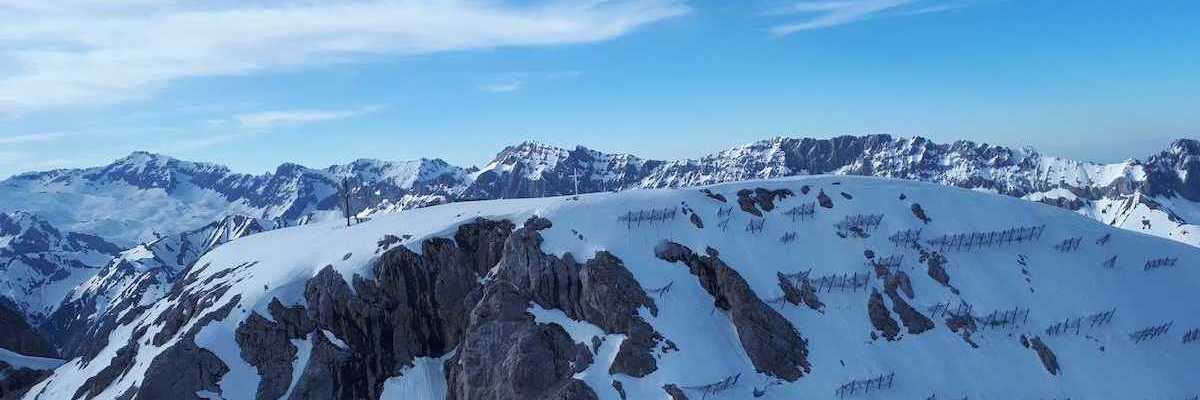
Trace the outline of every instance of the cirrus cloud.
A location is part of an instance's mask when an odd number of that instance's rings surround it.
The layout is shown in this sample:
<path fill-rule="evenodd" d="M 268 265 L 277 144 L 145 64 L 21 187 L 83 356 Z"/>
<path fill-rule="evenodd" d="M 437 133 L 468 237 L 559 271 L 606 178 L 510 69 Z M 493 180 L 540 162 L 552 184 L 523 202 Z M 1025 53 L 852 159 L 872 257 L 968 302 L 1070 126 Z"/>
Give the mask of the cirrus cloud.
<path fill-rule="evenodd" d="M 53 2 L 26 0 L 0 0 L 0 60 L 0 115 L 65 107 L 116 102 L 147 95 L 177 80 L 199 77 L 240 75 L 320 63 L 341 62 L 369 55 L 421 55 L 441 52 L 508 47 L 545 46 L 599 42 L 620 36 L 646 25 L 690 12 L 682 0 L 553 0 L 510 2 L 491 0 L 357 0 L 257 2 L 142 0 L 115 2 L 96 0 L 68 0 Z"/>

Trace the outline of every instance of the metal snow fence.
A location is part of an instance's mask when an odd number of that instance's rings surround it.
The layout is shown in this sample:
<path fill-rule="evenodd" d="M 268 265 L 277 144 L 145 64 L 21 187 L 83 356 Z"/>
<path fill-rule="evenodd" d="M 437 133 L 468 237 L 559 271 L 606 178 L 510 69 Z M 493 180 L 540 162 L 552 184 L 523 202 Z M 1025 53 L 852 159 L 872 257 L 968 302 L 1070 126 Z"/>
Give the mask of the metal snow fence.
<path fill-rule="evenodd" d="M 869 283 L 870 277 L 870 273 L 856 273 L 847 273 L 824 276 L 816 279 L 813 283 L 817 293 L 828 293 L 836 291 L 841 292 L 847 291 L 856 292 L 860 289 L 865 290 Z"/>
<path fill-rule="evenodd" d="M 1096 244 L 1102 246 L 1106 245 L 1111 239 L 1111 233 L 1108 233 L 1096 240 Z"/>
<path fill-rule="evenodd" d="M 736 387 L 742 373 L 737 373 L 739 374 L 729 376 L 717 382 L 711 384 L 695 386 L 685 386 L 681 389 L 701 393 L 701 398 L 704 399 L 711 395 L 716 395 Z"/>
<path fill-rule="evenodd" d="M 840 233 L 854 233 L 860 235 L 868 234 L 878 227 L 883 217 L 883 214 L 857 214 L 846 216 L 842 221 L 834 225 Z"/>
<path fill-rule="evenodd" d="M 1160 258 L 1148 260 L 1145 264 L 1144 271 L 1148 271 L 1164 267 L 1170 267 L 1175 266 L 1178 258 Z"/>
<path fill-rule="evenodd" d="M 784 215 L 791 218 L 792 222 L 803 221 L 813 218 L 815 214 L 815 202 L 808 202 L 792 208 L 785 212 Z"/>
<path fill-rule="evenodd" d="M 953 307 L 949 301 L 937 303 L 927 308 L 927 311 L 931 314 L 930 317 L 940 318 L 947 315 L 969 317 L 975 319 L 973 305 L 960 300 L 959 304 Z"/>
<path fill-rule="evenodd" d="M 903 262 L 904 254 L 882 257 L 866 261 L 865 264 L 873 269 L 877 267 L 881 267 L 885 268 L 889 271 L 894 271 L 899 269 Z"/>
<path fill-rule="evenodd" d="M 889 389 L 894 386 L 894 372 L 887 373 L 868 379 L 854 380 L 842 385 L 837 389 L 836 393 L 839 398 L 843 398 L 861 393 L 868 394 L 874 391 L 879 391 Z"/>
<path fill-rule="evenodd" d="M 781 242 L 786 244 L 789 243 L 795 242 L 797 238 L 797 233 L 795 232 L 788 232 L 783 235 L 780 239 Z"/>
<path fill-rule="evenodd" d="M 930 245 L 937 248 L 939 252 L 962 251 L 968 251 L 982 247 L 1002 246 L 1029 241 L 1038 240 L 1044 231 L 1045 225 L 1016 227 L 1003 230 L 984 232 L 946 234 L 926 241 Z"/>
<path fill-rule="evenodd" d="M 673 281 L 671 281 L 664 286 L 660 288 L 647 290 L 648 293 L 656 296 L 661 299 L 669 294 L 673 286 Z"/>
<path fill-rule="evenodd" d="M 1148 327 L 1134 332 L 1129 335 L 1131 339 L 1136 343 L 1139 343 L 1159 337 L 1168 333 L 1170 329 L 1173 325 L 1173 321 L 1159 325 Z"/>
<path fill-rule="evenodd" d="M 1114 255 L 1105 261 L 1102 264 L 1105 268 L 1110 269 L 1115 268 L 1118 257 L 1117 255 Z"/>
<path fill-rule="evenodd" d="M 765 219 L 752 219 L 746 224 L 745 231 L 753 234 L 762 233 L 765 223 Z"/>
<path fill-rule="evenodd" d="M 628 211 L 624 214 L 618 217 L 618 221 L 625 223 L 628 229 L 632 229 L 635 227 L 641 227 L 643 223 L 649 225 L 665 222 L 672 221 L 676 218 L 678 209 L 675 206 L 670 208 L 655 209 L 632 211 Z"/>
<path fill-rule="evenodd" d="M 723 207 L 719 208 L 717 212 L 717 216 L 718 218 L 722 218 L 731 216 L 733 211 L 733 207 L 731 206 L 729 207 Z"/>
<path fill-rule="evenodd" d="M 1074 251 L 1078 249 L 1081 243 L 1082 239 L 1081 237 L 1075 237 L 1066 239 L 1055 246 L 1054 249 L 1061 252 L 1070 252 Z"/>
<path fill-rule="evenodd" d="M 1030 310 L 1029 308 L 1014 307 L 1013 309 L 1000 311 L 1001 310 L 994 311 L 986 316 L 974 318 L 978 326 L 982 329 L 1013 329 L 1021 327 L 1028 323 L 1028 318 Z"/>
<path fill-rule="evenodd" d="M 1111 322 L 1112 318 L 1115 313 L 1115 309 L 1096 313 L 1084 317 L 1068 318 L 1061 322 L 1058 322 L 1045 329 L 1045 335 L 1050 336 L 1079 335 L 1086 329 L 1093 329 L 1105 326 Z"/>
<path fill-rule="evenodd" d="M 922 229 L 907 229 L 909 230 L 900 231 L 895 233 L 889 237 L 889 241 L 896 247 L 911 247 L 919 242 L 922 231 Z"/>
<path fill-rule="evenodd" d="M 724 219 L 720 221 L 719 221 L 717 225 L 723 232 L 728 230 L 729 225 L 732 219 L 732 217 L 728 217 Z"/>
<path fill-rule="evenodd" d="M 1182 344 L 1189 344 L 1200 340 L 1200 328 L 1194 329 L 1185 333 L 1182 339 Z"/>

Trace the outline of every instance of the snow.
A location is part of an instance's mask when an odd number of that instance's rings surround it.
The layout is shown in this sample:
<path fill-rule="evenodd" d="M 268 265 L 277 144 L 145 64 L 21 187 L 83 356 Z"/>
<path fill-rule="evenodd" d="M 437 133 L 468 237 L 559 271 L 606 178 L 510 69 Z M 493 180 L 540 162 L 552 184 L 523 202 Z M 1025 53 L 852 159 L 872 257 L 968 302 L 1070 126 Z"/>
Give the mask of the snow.
<path fill-rule="evenodd" d="M 441 400 L 446 398 L 447 386 L 443 372 L 443 366 L 448 359 L 454 355 L 453 351 L 439 358 L 422 357 L 415 359 L 412 367 L 405 368 L 401 371 L 399 376 L 393 377 L 385 381 L 383 391 L 380 397 L 384 400 Z"/>
<path fill-rule="evenodd" d="M 28 356 L 6 349 L 0 347 L 0 361 L 18 369 L 23 368 L 35 370 L 52 370 L 63 364 L 63 360 L 51 358 Z"/>
<path fill-rule="evenodd" d="M 302 340 L 296 339 L 291 340 L 292 344 L 297 348 L 297 353 L 294 360 L 292 370 L 292 377 L 288 389 L 281 398 L 287 399 L 291 393 L 295 388 L 306 368 L 313 348 L 313 335 L 316 335 L 316 332 L 312 332 L 308 338 Z"/>
<path fill-rule="evenodd" d="M 376 242 L 386 234 L 413 236 L 401 244 L 419 253 L 422 239 L 452 235 L 456 226 L 477 217 L 507 218 L 519 224 L 532 215 L 544 216 L 554 223 L 544 234 L 543 252 L 585 259 L 604 249 L 621 259 L 644 288 L 656 288 L 675 282 L 670 294 L 656 299 L 659 315 L 641 314 L 666 338 L 677 344 L 680 351 L 656 352 L 660 369 L 646 377 L 608 376 L 607 367 L 621 341 L 621 335 L 600 335 L 597 327 L 569 319 L 559 311 L 530 308 L 537 322 L 561 324 L 574 340 L 590 345 L 591 335 L 605 338 L 594 365 L 578 375 L 603 399 L 616 399 L 610 381 L 620 379 L 630 399 L 663 398 L 662 385 L 699 386 L 741 373 L 739 386 L 715 398 L 740 399 L 773 381 L 753 368 L 727 315 L 713 307 L 711 298 L 683 266 L 654 258 L 653 247 L 663 240 L 672 240 L 698 251 L 712 245 L 763 300 L 781 295 L 775 274 L 812 269 L 815 276 L 863 270 L 863 250 L 871 249 L 881 256 L 903 254 L 917 297 L 910 303 L 923 312 L 935 303 L 967 301 L 983 312 L 1029 306 L 1031 325 L 1017 331 L 978 331 L 974 338 L 981 348 L 973 349 L 936 319 L 936 329 L 895 342 L 870 341 L 863 292 L 821 294 L 827 308 L 823 314 L 791 306 L 776 307 L 809 342 L 812 373 L 795 382 L 772 385 L 763 399 L 832 397 L 839 384 L 895 371 L 897 385 L 883 395 L 887 398 L 968 397 L 973 398 L 1168 398 L 1188 396 L 1200 347 L 1180 345 L 1176 332 L 1165 338 L 1136 345 L 1126 336 L 1135 330 L 1174 319 L 1180 332 L 1199 323 L 1200 303 L 1189 301 L 1200 283 L 1200 249 L 1108 226 L 1068 211 L 1018 199 L 942 186 L 876 178 L 815 176 L 716 185 L 707 188 L 728 196 L 742 188 L 789 188 L 799 196 L 781 201 L 760 234 L 748 234 L 741 229 L 752 217 L 736 209 L 728 233 L 715 228 L 718 204 L 695 189 L 643 190 L 564 197 L 455 203 L 379 216 L 363 224 L 318 223 L 266 232 L 230 242 L 203 256 L 196 265 L 210 264 L 186 290 L 193 291 L 231 285 L 223 297 L 212 302 L 212 309 L 241 296 L 230 317 L 204 327 L 195 340 L 231 367 L 220 383 L 224 398 L 252 398 L 258 379 L 256 371 L 242 360 L 233 335 L 237 325 L 253 310 L 267 316 L 266 306 L 275 297 L 287 305 L 302 304 L 303 283 L 328 264 L 346 277 L 365 275 L 375 259 Z M 893 247 L 886 237 L 899 230 L 923 228 L 926 238 L 945 233 L 984 231 L 1045 224 L 1042 241 L 948 254 L 950 282 L 962 292 L 957 296 L 927 277 L 914 252 Z M 1048 375 L 1034 352 L 1021 346 L 1017 335 L 1036 333 L 1055 322 L 1113 308 L 1118 311 L 1111 325 L 1080 336 L 1043 337 L 1064 367 L 1059 376 Z M 423 359 L 386 383 L 385 398 L 441 398 L 445 384 L 441 372 L 442 359 Z M 683 203 L 703 216 L 707 229 L 696 229 L 685 218 L 630 230 L 615 218 L 626 211 L 677 206 Z M 71 361 L 37 388 L 43 399 L 68 398 L 83 380 L 97 372 L 99 363 L 83 367 Z M 865 240 L 835 237 L 832 226 L 847 215 L 878 212 L 885 215 L 877 232 Z M 834 209 L 819 208 L 813 221 L 791 223 L 782 211 L 812 200 L 818 190 L 853 194 L 853 201 L 833 195 Z M 117 394 L 138 382 L 148 363 L 164 347 L 147 345 L 140 347 L 136 365 L 104 393 Z M 157 304 L 145 315 L 115 331 L 100 359 L 110 358 L 136 325 L 149 324 L 166 306 Z M 1146 259 L 1178 256 L 1180 266 L 1148 272 L 1140 267 Z M 1061 254 L 1052 245 L 1070 237 L 1083 237 L 1080 251 Z M 919 203 L 934 221 L 926 226 L 911 215 L 911 204 Z M 207 283 L 207 278 L 225 269 L 255 263 Z M 784 245 L 777 238 L 794 231 L 802 240 Z M 1107 270 L 1100 265 L 1112 255 L 1119 255 L 1118 267 Z M 1028 259 L 1029 282 L 1017 261 L 1020 255 Z M 1100 246 L 1094 240 L 1111 234 L 1110 243 Z M 802 184 L 813 187 L 808 196 L 799 195 Z M 147 336 L 161 329 L 151 324 Z"/>

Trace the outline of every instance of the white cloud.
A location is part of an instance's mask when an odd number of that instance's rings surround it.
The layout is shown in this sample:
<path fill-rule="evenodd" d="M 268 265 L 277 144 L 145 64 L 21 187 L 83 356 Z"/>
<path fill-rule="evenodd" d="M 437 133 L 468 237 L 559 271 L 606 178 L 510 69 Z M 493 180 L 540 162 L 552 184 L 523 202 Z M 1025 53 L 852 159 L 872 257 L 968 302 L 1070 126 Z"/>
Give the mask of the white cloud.
<path fill-rule="evenodd" d="M 346 110 L 293 110 L 271 111 L 242 114 L 234 116 L 234 120 L 243 127 L 254 129 L 267 129 L 284 125 L 295 125 L 321 122 L 351 118 L 371 113 L 380 110 L 380 106 L 367 106 L 356 109 Z"/>
<path fill-rule="evenodd" d="M 44 133 L 27 134 L 14 136 L 0 136 L 0 145 L 36 143 L 46 142 L 56 140 L 68 135 L 61 132 L 48 132 Z"/>
<path fill-rule="evenodd" d="M 907 9 L 924 2 L 920 0 L 822 0 L 798 2 L 769 14 L 774 15 L 802 15 L 807 18 L 800 21 L 775 26 L 770 30 L 777 35 L 787 35 L 802 31 L 821 29 L 859 22 L 878 17 L 885 13 L 895 11 L 899 15 L 913 15 L 926 14 L 947 11 L 963 7 L 963 4 L 946 4 L 930 5 L 915 9 Z"/>
<path fill-rule="evenodd" d="M 504 93 L 513 92 L 521 89 L 522 85 L 522 82 L 518 80 L 499 83 L 488 84 L 481 87 L 481 90 L 493 93 Z"/>
<path fill-rule="evenodd" d="M 682 0 L 553 0 L 506 2 L 495 0 L 339 0 L 330 1 L 284 0 L 275 2 L 214 0 L 191 2 L 159 0 L 105 1 L 97 0 L 0 0 L 0 65 L 0 115 L 60 107 L 115 102 L 146 95 L 177 80 L 196 77 L 238 75 L 306 65 L 352 60 L 363 55 L 417 55 L 449 51 L 526 46 L 542 46 L 597 42 L 621 36 L 647 24 L 689 12 Z"/>

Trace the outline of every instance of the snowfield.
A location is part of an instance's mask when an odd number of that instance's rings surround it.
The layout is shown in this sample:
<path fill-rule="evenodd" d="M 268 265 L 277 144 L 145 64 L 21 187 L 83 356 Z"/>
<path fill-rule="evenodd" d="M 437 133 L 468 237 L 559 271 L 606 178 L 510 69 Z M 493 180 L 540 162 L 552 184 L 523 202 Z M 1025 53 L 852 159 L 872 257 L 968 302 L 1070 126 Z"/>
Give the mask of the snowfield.
<path fill-rule="evenodd" d="M 177 283 L 177 293 L 222 293 L 207 301 L 161 345 L 151 340 L 166 328 L 155 321 L 174 304 L 164 299 L 117 328 L 93 361 L 69 360 L 27 394 L 26 399 L 71 399 L 88 379 L 99 375 L 138 329 L 145 329 L 128 367 L 94 397 L 112 399 L 143 385 L 153 360 L 195 328 L 195 344 L 214 353 L 227 368 L 216 390 L 197 392 L 197 398 L 253 399 L 262 377 L 242 356 L 234 332 L 253 312 L 270 318 L 269 304 L 276 299 L 289 306 L 305 306 L 305 284 L 327 265 L 349 280 L 353 275 L 370 276 L 385 234 L 403 238 L 400 244 L 418 253 L 425 238 L 452 237 L 458 225 L 480 218 L 510 220 L 518 226 L 534 215 L 549 219 L 554 225 L 542 231 L 542 252 L 586 261 L 602 250 L 618 257 L 657 304 L 657 315 L 644 308 L 638 313 L 679 350 L 655 353 L 658 369 L 643 378 L 609 374 L 609 365 L 624 336 L 530 303 L 530 317 L 540 323 L 562 325 L 573 340 L 591 346 L 592 337 L 603 338 L 590 367 L 576 374 L 602 399 L 620 399 L 611 382 L 618 381 L 629 399 L 665 399 L 664 385 L 678 385 L 691 399 L 767 399 L 834 398 L 845 383 L 895 373 L 892 386 L 845 396 L 869 399 L 1051 399 L 1180 399 L 1200 393 L 1196 367 L 1200 359 L 1200 342 L 1182 343 L 1183 334 L 1200 326 L 1200 248 L 1112 227 L 1067 210 L 1010 197 L 918 182 L 846 176 L 811 176 L 721 184 L 703 188 L 728 199 L 720 203 L 696 188 L 650 189 L 548 198 L 462 202 L 380 215 L 350 228 L 339 222 L 324 222 L 263 232 L 226 243 L 203 256 Z M 655 256 L 655 248 L 666 239 L 701 253 L 709 246 L 806 339 L 811 372 L 791 383 L 756 371 L 730 319 L 683 264 L 667 262 Z M 909 274 L 915 296 L 905 299 L 936 326 L 920 334 L 901 333 L 898 340 L 875 339 L 867 305 L 872 289 L 885 290 L 868 266 L 867 251 L 876 257 L 903 256 L 898 270 Z M 932 279 L 918 251 L 888 241 L 895 232 L 920 229 L 922 246 L 936 250 L 928 241 L 942 235 L 1040 226 L 1045 229 L 1037 240 L 944 252 L 951 289 Z M 858 273 L 872 274 L 868 289 L 821 291 L 822 311 L 777 301 L 783 294 L 778 275 L 810 271 L 809 278 Z M 450 356 L 421 358 L 386 382 L 384 399 L 444 398 L 447 382 L 441 370 Z M 1028 309 L 1028 317 L 1003 328 L 979 327 L 971 337 L 977 348 L 949 329 L 945 317 L 934 312 L 938 303 L 956 307 L 968 303 L 979 319 L 994 311 Z M 737 191 L 758 188 L 793 191 L 760 218 L 739 208 Z M 305 340 L 295 340 L 293 388 L 318 338 L 343 348 L 348 345 L 329 331 L 316 330 Z M 1045 331 L 1054 324 L 1114 309 L 1112 321 L 1054 336 Z M 883 215 L 868 237 L 838 236 L 837 223 L 857 215 Z M 677 209 L 674 219 L 633 225 L 617 219 L 629 211 Z M 1021 337 L 1039 337 L 1056 357 L 1061 370 L 1051 374 L 1036 351 L 1023 345 Z M 831 199 L 832 209 L 817 205 L 811 218 L 793 218 L 785 212 L 817 201 L 819 192 Z M 1138 330 L 1172 322 L 1167 333 L 1138 342 L 1130 336 Z M 1088 170 L 1092 181 L 1137 171 Z M 700 388 L 733 377 L 737 382 L 713 394 Z M 233 301 L 228 316 L 211 321 L 202 317 Z M 1175 264 L 1146 270 L 1148 261 L 1177 258 Z M 1079 237 L 1078 250 L 1060 252 L 1058 244 Z M 927 224 L 913 214 L 917 203 L 930 220 Z M 764 221 L 760 233 L 746 229 L 752 221 Z M 688 209 L 703 221 L 703 229 L 692 224 Z M 797 240 L 785 242 L 780 239 L 793 232 Z M 136 399 L 154 398 L 153 393 L 140 393 Z"/>

